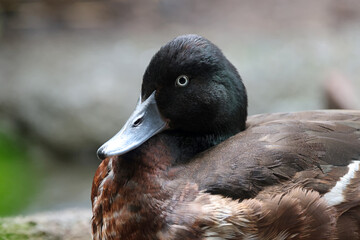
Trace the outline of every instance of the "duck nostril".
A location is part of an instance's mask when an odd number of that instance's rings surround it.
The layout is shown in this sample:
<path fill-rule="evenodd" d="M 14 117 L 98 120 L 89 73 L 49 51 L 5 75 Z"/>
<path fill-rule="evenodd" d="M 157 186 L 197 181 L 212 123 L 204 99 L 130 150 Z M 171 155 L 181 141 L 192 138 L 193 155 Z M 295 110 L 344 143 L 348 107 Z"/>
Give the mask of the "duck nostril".
<path fill-rule="evenodd" d="M 137 119 L 133 122 L 133 127 L 136 127 L 140 125 L 143 121 L 143 117 L 141 117 Z"/>

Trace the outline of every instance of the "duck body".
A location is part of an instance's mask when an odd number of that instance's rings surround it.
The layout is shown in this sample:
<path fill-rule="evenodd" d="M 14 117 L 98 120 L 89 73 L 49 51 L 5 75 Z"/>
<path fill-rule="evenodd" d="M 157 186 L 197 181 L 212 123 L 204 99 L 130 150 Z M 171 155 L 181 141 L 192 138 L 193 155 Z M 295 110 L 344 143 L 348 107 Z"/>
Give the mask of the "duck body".
<path fill-rule="evenodd" d="M 247 118 L 247 101 L 246 90 L 237 71 L 216 46 L 204 38 L 194 35 L 184 35 L 176 38 L 161 48 L 153 57 L 144 75 L 141 93 L 135 110 L 121 130 L 98 150 L 98 157 L 103 160 L 94 177 L 91 200 L 93 208 L 92 230 L 94 239 L 330 239 L 360 239 L 360 111 L 313 111 L 307 112 L 257 115 Z"/>
<path fill-rule="evenodd" d="M 359 239 L 360 224 L 357 210 L 360 205 L 360 170 L 359 166 L 360 152 L 360 111 L 315 111 L 286 114 L 272 114 L 249 117 L 247 130 L 242 132 L 207 150 L 193 157 L 191 161 L 183 163 L 179 159 L 179 146 L 172 142 L 172 136 L 166 133 L 160 133 L 149 140 L 140 147 L 121 156 L 116 156 L 105 159 L 100 166 L 95 176 L 92 190 L 94 239 L 210 239 L 214 237 L 221 239 L 246 239 L 251 236 L 263 236 L 259 239 L 304 239 L 338 239 L 348 239 L 342 236 L 353 234 L 350 239 Z M 357 162 L 358 167 L 348 182 L 342 179 Z M 353 224 L 353 231 L 344 231 L 339 226 Z M 335 187 L 341 181 L 344 187 L 339 192 Z M 285 219 L 292 219 L 287 226 Z M 334 201 L 340 196 L 341 201 Z"/>

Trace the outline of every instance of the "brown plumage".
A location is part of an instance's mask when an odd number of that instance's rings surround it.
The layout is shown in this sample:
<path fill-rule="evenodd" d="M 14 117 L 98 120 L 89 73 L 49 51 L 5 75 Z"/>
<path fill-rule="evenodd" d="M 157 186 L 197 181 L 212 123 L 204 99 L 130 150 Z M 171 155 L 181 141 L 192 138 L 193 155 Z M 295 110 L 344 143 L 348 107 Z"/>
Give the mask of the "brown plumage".
<path fill-rule="evenodd" d="M 92 191 L 92 198 L 94 218 L 92 222 L 94 239 L 212 239 L 246 239 L 246 236 L 255 235 L 262 239 L 332 239 L 359 239 L 359 207 L 360 171 L 355 169 L 348 183 L 344 185 L 344 191 L 333 193 L 344 197 L 344 201 L 330 203 L 325 194 L 331 191 L 344 175 L 349 173 L 349 165 L 360 156 L 360 111 L 320 111 L 303 113 L 260 115 L 249 118 L 247 130 L 200 154 L 187 163 L 174 165 L 177 150 L 172 149 L 168 134 L 158 134 L 140 147 L 122 156 L 108 158 L 102 162 L 95 176 Z M 316 192 L 308 192 L 311 188 Z M 229 214 L 227 218 L 222 212 Z M 227 196 L 237 200 L 222 197 Z M 324 196 L 322 199 L 317 192 Z"/>
<path fill-rule="evenodd" d="M 323 200 L 318 193 L 304 190 L 299 188 L 296 188 L 285 194 L 277 195 L 262 200 L 254 199 L 246 200 L 239 202 L 216 195 L 201 193 L 192 202 L 184 204 L 181 209 L 176 211 L 182 218 L 191 219 L 184 223 L 182 221 L 180 225 L 174 224 L 169 227 L 169 234 L 163 239 L 226 239 L 230 240 L 253 239 L 261 239 L 265 240 L 280 239 L 335 239 L 336 229 L 336 211 Z"/>

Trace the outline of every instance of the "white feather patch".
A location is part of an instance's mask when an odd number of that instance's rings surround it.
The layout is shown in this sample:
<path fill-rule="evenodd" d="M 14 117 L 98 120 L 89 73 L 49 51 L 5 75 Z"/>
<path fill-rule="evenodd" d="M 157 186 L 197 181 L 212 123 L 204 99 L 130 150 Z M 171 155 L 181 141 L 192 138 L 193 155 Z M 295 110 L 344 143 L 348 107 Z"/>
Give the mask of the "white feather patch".
<path fill-rule="evenodd" d="M 336 205 L 342 203 L 344 200 L 344 194 L 343 194 L 346 189 L 352 178 L 354 178 L 356 172 L 359 171 L 360 167 L 360 161 L 353 161 L 352 163 L 348 165 L 349 170 L 348 171 L 344 176 L 340 178 L 340 179 L 336 184 L 328 193 L 324 194 L 323 198 L 327 201 L 329 205 Z"/>

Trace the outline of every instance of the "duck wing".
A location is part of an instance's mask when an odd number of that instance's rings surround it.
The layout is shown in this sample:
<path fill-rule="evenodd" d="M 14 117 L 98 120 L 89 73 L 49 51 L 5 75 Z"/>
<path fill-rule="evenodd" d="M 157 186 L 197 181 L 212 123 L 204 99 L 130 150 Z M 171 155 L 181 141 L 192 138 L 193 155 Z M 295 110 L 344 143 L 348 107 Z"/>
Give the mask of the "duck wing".
<path fill-rule="evenodd" d="M 200 189 L 213 194 L 218 194 L 235 199 L 242 199 L 254 197 L 271 187 L 282 191 L 287 187 L 299 186 L 315 190 L 322 194 L 329 192 L 335 185 L 349 170 L 348 165 L 360 159 L 360 111 L 328 111 L 318 111 L 294 113 L 257 115 L 249 118 L 247 129 L 216 146 L 201 153 L 185 166 L 181 176 L 188 179 L 192 179 L 198 184 Z"/>

